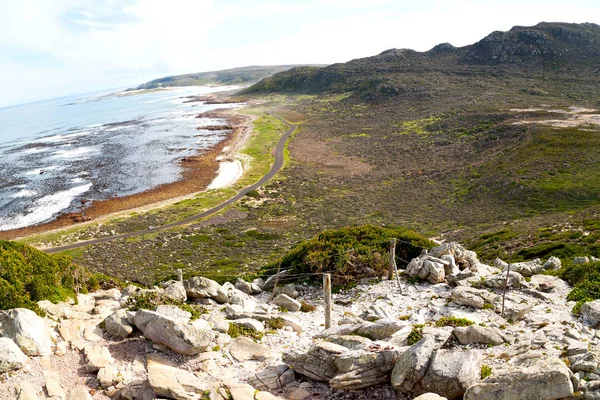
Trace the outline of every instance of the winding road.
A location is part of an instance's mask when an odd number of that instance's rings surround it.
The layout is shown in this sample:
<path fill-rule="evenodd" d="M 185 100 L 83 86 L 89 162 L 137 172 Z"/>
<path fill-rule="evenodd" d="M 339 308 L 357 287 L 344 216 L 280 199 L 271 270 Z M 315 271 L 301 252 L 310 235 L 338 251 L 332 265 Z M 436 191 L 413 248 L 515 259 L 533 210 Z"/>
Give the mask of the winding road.
<path fill-rule="evenodd" d="M 242 189 L 233 197 L 203 212 L 179 221 L 149 229 L 121 234 L 113 236 L 90 240 L 52 248 L 44 249 L 45 253 L 54 253 L 62 251 L 76 249 L 82 247 L 143 235 L 186 225 L 214 214 L 233 204 L 242 198 L 249 192 L 257 189 L 274 177 L 280 171 L 284 164 L 284 151 L 286 142 L 297 129 L 297 125 L 288 122 L 277 115 L 272 115 L 283 123 L 288 126 L 288 130 L 280 139 L 276 146 L 274 156 L 275 160 L 268 173 L 255 183 Z"/>

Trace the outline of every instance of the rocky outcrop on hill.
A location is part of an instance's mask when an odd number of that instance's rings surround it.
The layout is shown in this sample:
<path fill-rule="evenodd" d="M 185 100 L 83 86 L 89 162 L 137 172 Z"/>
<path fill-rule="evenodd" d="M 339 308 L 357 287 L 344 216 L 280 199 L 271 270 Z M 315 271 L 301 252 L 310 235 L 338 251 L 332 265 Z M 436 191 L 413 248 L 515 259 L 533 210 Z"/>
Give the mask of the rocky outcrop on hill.
<path fill-rule="evenodd" d="M 579 317 L 570 313 L 574 303 L 565 301 L 569 285 L 555 277 L 537 274 L 546 268 L 552 269 L 557 260 L 513 264 L 507 282 L 507 264 L 498 259 L 494 267 L 480 263 L 476 254 L 453 242 L 436 247 L 411 261 L 405 274 L 422 279 L 421 283 L 403 283 L 403 295 L 394 280 L 366 281 L 333 297 L 334 327 L 323 329 L 323 298 L 319 287 L 289 284 L 277 289 L 279 300 L 269 304 L 270 292 L 262 292 L 263 280 L 221 284 L 199 276 L 183 282 L 170 281 L 151 289 L 127 287 L 78 296 L 77 303 L 39 303 L 48 315 L 44 319 L 27 310 L 8 310 L 0 313 L 0 373 L 4 383 L 0 384 L 0 398 L 15 398 L 132 399 L 170 398 L 175 399 L 362 399 L 367 398 L 390 399 L 595 399 L 600 397 L 600 355 L 596 350 L 600 337 L 595 328 L 599 320 L 596 301 L 585 304 Z M 302 312 L 297 307 L 301 300 L 316 305 L 316 311 Z M 419 274 L 427 262 L 440 271 L 432 280 L 431 272 Z M 169 299 L 169 304 L 138 307 L 152 299 Z M 509 283 L 503 307 L 501 298 L 504 286 L 500 282 Z M 519 271 L 534 274 L 526 279 Z"/>

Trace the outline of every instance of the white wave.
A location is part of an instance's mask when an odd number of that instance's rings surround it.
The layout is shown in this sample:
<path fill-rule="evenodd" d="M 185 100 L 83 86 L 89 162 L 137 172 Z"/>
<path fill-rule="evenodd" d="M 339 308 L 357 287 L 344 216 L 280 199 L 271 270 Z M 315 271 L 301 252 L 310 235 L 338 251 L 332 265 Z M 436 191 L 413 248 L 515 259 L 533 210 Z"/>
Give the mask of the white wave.
<path fill-rule="evenodd" d="M 58 143 L 66 141 L 78 137 L 89 135 L 92 132 L 89 130 L 83 130 L 81 131 L 77 131 L 72 133 L 64 134 L 59 134 L 51 136 L 44 137 L 33 140 L 33 143 Z"/>
<path fill-rule="evenodd" d="M 49 148 L 47 147 L 40 147 L 42 148 L 37 147 L 35 148 L 30 148 L 23 151 L 21 152 L 24 154 L 35 154 L 45 152 L 49 150 Z"/>
<path fill-rule="evenodd" d="M 56 214 L 68 207 L 74 199 L 88 191 L 92 186 L 91 182 L 87 184 L 79 186 L 49 195 L 36 200 L 24 210 L 23 214 L 15 216 L 0 217 L 0 231 L 5 230 L 16 229 L 37 224 L 50 219 Z"/>
<path fill-rule="evenodd" d="M 36 191 L 24 189 L 12 195 L 12 198 L 33 197 L 38 193 Z"/>
<path fill-rule="evenodd" d="M 40 175 L 43 172 L 59 169 L 59 167 L 57 166 L 49 166 L 47 167 L 34 169 L 26 172 L 24 174 L 28 176 L 36 175 Z"/>
<path fill-rule="evenodd" d="M 71 179 L 71 183 L 81 183 L 86 181 L 82 178 L 78 177 Z"/>
<path fill-rule="evenodd" d="M 82 147 L 69 150 L 59 150 L 53 153 L 53 158 L 72 159 L 78 158 L 87 155 L 91 154 L 97 151 L 97 147 Z"/>

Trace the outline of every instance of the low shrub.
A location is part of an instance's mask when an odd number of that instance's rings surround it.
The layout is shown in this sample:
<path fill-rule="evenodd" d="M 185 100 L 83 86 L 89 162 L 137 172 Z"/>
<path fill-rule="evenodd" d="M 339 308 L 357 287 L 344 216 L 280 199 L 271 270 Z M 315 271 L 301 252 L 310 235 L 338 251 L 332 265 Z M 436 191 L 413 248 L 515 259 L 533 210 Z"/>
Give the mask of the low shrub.
<path fill-rule="evenodd" d="M 99 277 L 94 277 L 85 269 L 74 264 L 69 257 L 65 256 L 47 254 L 32 247 L 18 242 L 10 241 L 0 241 L 0 310 L 16 308 L 28 308 L 41 315 L 45 315 L 36 303 L 41 300 L 49 300 L 53 302 L 65 301 L 68 297 L 76 299 L 76 293 L 95 289 L 100 286 Z"/>
<path fill-rule="evenodd" d="M 256 341 L 260 341 L 264 337 L 264 333 L 247 328 L 242 325 L 235 323 L 230 323 L 229 326 L 228 335 L 232 338 L 236 338 L 242 336 L 250 337 Z"/>
<path fill-rule="evenodd" d="M 301 303 L 301 307 L 300 311 L 303 312 L 312 312 L 316 310 L 317 308 L 316 306 L 307 302 L 303 300 L 301 300 L 300 303 Z"/>
<path fill-rule="evenodd" d="M 422 324 L 415 324 L 412 329 L 408 336 L 407 341 L 408 345 L 411 346 L 419 342 L 423 337 L 423 331 L 424 325 Z"/>
<path fill-rule="evenodd" d="M 447 326 L 456 327 L 463 327 L 472 325 L 476 324 L 474 322 L 465 318 L 460 318 L 452 316 L 445 316 L 436 321 L 435 325 L 438 327 L 443 327 Z"/>
<path fill-rule="evenodd" d="M 428 249 L 433 247 L 433 243 L 414 232 L 403 228 L 387 228 L 370 225 L 363 225 L 325 231 L 310 240 L 301 242 L 295 246 L 279 261 L 263 267 L 261 271 L 264 276 L 276 273 L 280 263 L 282 270 L 289 270 L 289 275 L 301 275 L 302 279 L 323 273 L 333 273 L 332 285 L 346 285 L 366 277 L 387 275 L 389 260 L 389 245 L 392 238 L 398 239 L 396 250 L 396 261 L 398 265 L 404 265 L 413 258 L 419 255 L 424 248 Z"/>

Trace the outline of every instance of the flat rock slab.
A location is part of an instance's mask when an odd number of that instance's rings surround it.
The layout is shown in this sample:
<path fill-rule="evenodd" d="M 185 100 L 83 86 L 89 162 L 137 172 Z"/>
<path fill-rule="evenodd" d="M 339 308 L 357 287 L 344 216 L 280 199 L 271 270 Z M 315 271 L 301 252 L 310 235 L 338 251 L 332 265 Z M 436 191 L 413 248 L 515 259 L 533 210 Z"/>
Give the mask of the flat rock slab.
<path fill-rule="evenodd" d="M 254 342 L 252 339 L 242 336 L 233 340 L 229 350 L 233 358 L 240 362 L 252 360 L 263 361 L 274 356 L 272 351 L 268 347 Z"/>
<path fill-rule="evenodd" d="M 12 370 L 21 369 L 25 364 L 27 360 L 27 357 L 16 344 L 12 339 L 8 338 L 0 338 L 0 373 L 4 373 Z"/>
<path fill-rule="evenodd" d="M 147 358 L 148 381 L 157 396 L 162 396 L 177 400 L 187 400 L 191 398 L 190 394 L 201 393 L 209 389 L 209 386 L 198 379 L 195 375 L 190 372 L 176 368 L 169 360 L 154 354 L 149 354 Z"/>
<path fill-rule="evenodd" d="M 87 361 L 86 366 L 86 370 L 89 372 L 96 372 L 100 369 L 104 367 L 108 366 L 113 363 L 113 359 L 107 347 L 101 346 L 97 346 L 89 345 L 84 348 L 85 356 Z"/>

